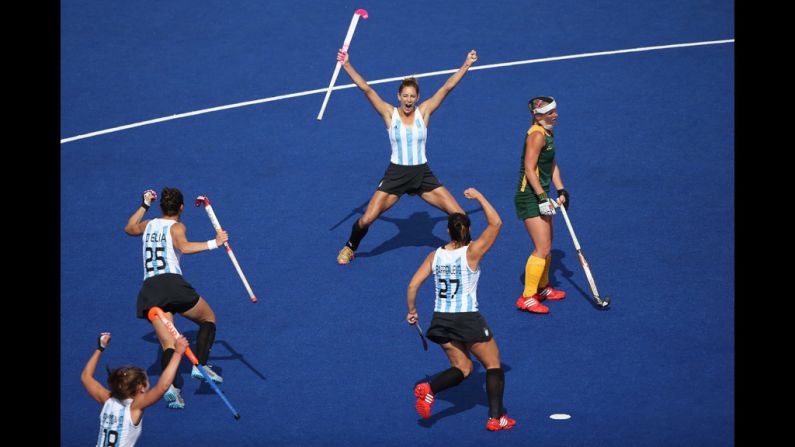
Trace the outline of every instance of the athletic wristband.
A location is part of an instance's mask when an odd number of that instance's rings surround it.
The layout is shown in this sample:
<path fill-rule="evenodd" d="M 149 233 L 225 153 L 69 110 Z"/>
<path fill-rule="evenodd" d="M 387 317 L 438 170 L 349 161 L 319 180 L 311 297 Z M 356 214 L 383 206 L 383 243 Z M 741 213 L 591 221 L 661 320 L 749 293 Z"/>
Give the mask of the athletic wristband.
<path fill-rule="evenodd" d="M 96 348 L 101 352 L 105 350 L 105 347 L 104 349 L 101 345 Z"/>
<path fill-rule="evenodd" d="M 564 204 L 567 209 L 570 201 L 569 193 L 564 189 L 558 189 L 557 191 L 558 197 L 565 197 L 565 202 Z"/>
<path fill-rule="evenodd" d="M 143 203 L 142 202 L 141 207 L 143 207 L 147 212 L 150 207 L 150 205 L 145 204 L 147 203 Z"/>
<path fill-rule="evenodd" d="M 217 248 L 217 244 L 215 239 L 212 239 L 207 241 L 208 246 L 208 250 L 213 250 Z"/>
<path fill-rule="evenodd" d="M 548 200 L 548 196 L 546 192 L 544 192 L 540 194 L 535 194 L 536 197 L 539 203 Z"/>

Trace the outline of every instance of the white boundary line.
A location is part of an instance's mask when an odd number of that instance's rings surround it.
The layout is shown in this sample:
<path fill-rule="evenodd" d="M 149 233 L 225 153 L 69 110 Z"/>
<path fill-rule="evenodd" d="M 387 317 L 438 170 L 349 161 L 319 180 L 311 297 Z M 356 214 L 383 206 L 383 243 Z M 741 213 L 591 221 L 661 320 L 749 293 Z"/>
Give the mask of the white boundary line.
<path fill-rule="evenodd" d="M 319 93 L 325 93 L 328 89 L 327 87 L 318 89 L 254 100 L 210 108 L 153 119 L 61 139 L 61 144 L 146 125 L 214 112 L 297 97 Z M 469 69 L 471 71 L 562 60 L 630 53 L 676 48 L 733 43 L 735 39 L 721 40 L 643 47 L 628 49 L 586 53 L 562 56 L 525 60 L 503 63 L 476 66 Z M 458 69 L 453 69 L 412 75 L 417 78 L 455 73 Z M 368 81 L 370 85 L 402 80 L 405 76 Z M 333 87 L 333 91 L 356 87 L 355 84 L 346 84 Z"/>

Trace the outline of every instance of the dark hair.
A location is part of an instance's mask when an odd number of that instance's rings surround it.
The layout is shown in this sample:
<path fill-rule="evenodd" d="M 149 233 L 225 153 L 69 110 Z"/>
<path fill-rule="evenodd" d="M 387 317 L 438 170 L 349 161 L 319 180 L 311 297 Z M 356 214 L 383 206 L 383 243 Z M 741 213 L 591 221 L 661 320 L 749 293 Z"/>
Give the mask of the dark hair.
<path fill-rule="evenodd" d="M 400 94 L 404 88 L 409 86 L 414 87 L 414 88 L 419 96 L 420 91 L 418 83 L 415 77 L 409 77 L 403 79 L 399 87 L 398 92 Z"/>
<path fill-rule="evenodd" d="M 139 385 L 146 385 L 148 382 L 148 377 L 142 368 L 131 366 L 123 366 L 112 370 L 106 366 L 108 374 L 107 382 L 111 392 L 112 397 L 122 400 L 132 397 L 136 394 Z"/>
<path fill-rule="evenodd" d="M 534 114 L 533 110 L 538 107 L 543 103 L 547 103 L 548 104 L 554 101 L 554 98 L 545 96 L 539 96 L 531 99 L 528 104 L 528 107 L 532 114 Z"/>
<path fill-rule="evenodd" d="M 161 193 L 160 200 L 160 208 L 165 216 L 173 216 L 178 214 L 181 206 L 183 205 L 184 201 L 183 195 L 179 189 L 175 188 L 164 187 Z"/>
<path fill-rule="evenodd" d="M 462 245 L 468 245 L 471 241 L 470 228 L 471 222 L 467 215 L 463 213 L 451 213 L 448 218 L 448 228 L 452 241 L 460 243 Z"/>

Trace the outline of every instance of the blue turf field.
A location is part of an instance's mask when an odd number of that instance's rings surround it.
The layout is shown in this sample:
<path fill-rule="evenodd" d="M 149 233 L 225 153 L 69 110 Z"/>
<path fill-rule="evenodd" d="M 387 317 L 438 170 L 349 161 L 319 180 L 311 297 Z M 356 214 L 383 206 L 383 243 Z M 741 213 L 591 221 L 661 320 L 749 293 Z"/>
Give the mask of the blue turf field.
<path fill-rule="evenodd" d="M 190 378 L 188 362 L 181 367 L 186 408 L 175 412 L 158 403 L 146 411 L 141 446 L 523 445 L 546 446 L 725 446 L 734 444 L 734 43 L 726 43 L 548 62 L 470 71 L 435 113 L 429 130 L 428 157 L 433 171 L 468 211 L 477 209 L 461 192 L 472 185 L 485 194 L 504 219 L 502 233 L 484 261 L 479 293 L 482 312 L 496 334 L 506 372 L 505 407 L 518 424 L 514 430 L 492 434 L 484 429 L 488 411 L 482 366 L 459 387 L 440 393 L 430 421 L 421 421 L 414 409 L 413 384 L 448 367 L 438 346 L 425 353 L 414 330 L 405 324 L 405 288 L 422 259 L 446 236 L 444 214 L 415 197 L 405 197 L 372 226 L 353 264 L 339 267 L 334 260 L 389 162 L 389 144 L 380 119 L 357 89 L 335 90 L 321 122 L 315 120 L 324 96 L 320 93 L 162 122 L 61 144 L 61 442 L 63 446 L 90 445 L 96 438 L 100 408 L 80 386 L 79 375 L 100 331 L 110 330 L 114 337 L 99 366 L 141 365 L 157 380 L 159 348 L 150 325 L 134 317 L 136 295 L 141 283 L 140 240 L 121 231 L 146 188 L 178 187 L 185 193 L 188 239 L 202 242 L 215 234 L 204 212 L 189 203 L 199 194 L 208 195 L 260 302 L 253 305 L 223 250 L 182 257 L 183 276 L 212 304 L 218 319 L 218 333 L 210 361 L 224 377 L 223 390 L 243 416 L 237 422 L 210 388 Z M 65 1 L 61 3 L 61 138 L 66 138 L 170 115 L 326 87 L 353 10 L 365 7 L 371 17 L 359 22 L 350 52 L 353 65 L 368 81 L 458 68 L 473 47 L 480 57 L 475 66 L 584 53 L 735 38 L 732 2 L 708 1 L 498 2 L 453 1 L 355 2 L 344 1 L 192 2 L 177 0 L 157 3 Z M 526 101 L 535 95 L 553 95 L 558 100 L 557 160 L 573 203 L 568 212 L 601 291 L 614 299 L 608 312 L 590 307 L 588 286 L 561 215 L 555 217 L 552 282 L 570 294 L 544 317 L 515 310 L 531 241 L 514 213 L 513 196 L 524 134 L 530 122 Z M 427 328 L 432 310 L 432 283 L 428 280 L 419 294 L 420 319 Z M 427 99 L 450 75 L 421 77 L 422 95 Z M 195 343 L 196 326 L 179 316 L 175 325 Z M 398 82 L 373 85 L 383 98 L 392 101 Z M 482 211 L 471 214 L 476 234 L 485 226 Z M 572 414 L 567 422 L 548 419 L 551 413 Z M 336 85 L 352 83 L 342 71 Z"/>

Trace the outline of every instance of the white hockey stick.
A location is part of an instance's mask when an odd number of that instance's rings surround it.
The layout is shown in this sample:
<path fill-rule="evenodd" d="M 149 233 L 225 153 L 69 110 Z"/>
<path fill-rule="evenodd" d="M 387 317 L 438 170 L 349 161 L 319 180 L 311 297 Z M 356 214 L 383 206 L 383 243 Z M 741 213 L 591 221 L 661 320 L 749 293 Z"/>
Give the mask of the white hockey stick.
<path fill-rule="evenodd" d="M 224 245 L 228 254 L 248 293 L 252 302 L 256 303 L 257 299 L 252 290 L 232 250 L 230 245 L 227 240 Z M 216 216 L 208 198 L 205 196 L 198 196 L 195 203 L 197 207 L 203 204 L 213 226 L 216 230 L 220 230 L 221 226 Z"/>
<path fill-rule="evenodd" d="M 367 20 L 368 14 L 366 10 L 362 9 L 355 10 L 355 12 L 350 23 L 341 51 L 347 52 L 360 16 Z M 334 71 L 319 113 L 316 119 L 321 121 L 332 90 L 338 76 L 342 63 L 338 61 Z"/>

